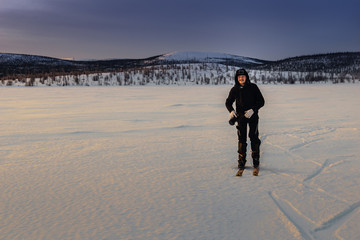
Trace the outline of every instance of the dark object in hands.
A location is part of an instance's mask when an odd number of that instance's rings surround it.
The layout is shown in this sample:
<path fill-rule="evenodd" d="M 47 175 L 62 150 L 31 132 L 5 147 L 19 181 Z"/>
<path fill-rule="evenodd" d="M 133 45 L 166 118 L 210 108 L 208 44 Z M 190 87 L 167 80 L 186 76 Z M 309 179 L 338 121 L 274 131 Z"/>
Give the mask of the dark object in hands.
<path fill-rule="evenodd" d="M 234 117 L 230 119 L 229 122 L 230 125 L 234 125 L 235 123 L 238 119 L 238 117 Z"/>

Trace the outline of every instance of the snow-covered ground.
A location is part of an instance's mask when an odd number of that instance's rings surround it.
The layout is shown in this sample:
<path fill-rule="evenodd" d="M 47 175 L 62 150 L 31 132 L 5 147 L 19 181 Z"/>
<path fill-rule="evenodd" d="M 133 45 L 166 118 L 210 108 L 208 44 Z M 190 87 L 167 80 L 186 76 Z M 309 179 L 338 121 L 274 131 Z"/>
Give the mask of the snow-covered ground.
<path fill-rule="evenodd" d="M 242 178 L 235 177 L 237 162 L 237 140 L 235 128 L 228 125 L 228 113 L 223 105 L 231 86 L 185 86 L 26 88 L 0 88 L 0 239 L 211 239 L 360 239 L 360 160 L 360 109 L 358 105 L 360 84 L 338 85 L 259 85 L 267 103 L 260 113 L 260 135 L 262 140 L 260 176 L 253 177 L 249 168 Z"/>

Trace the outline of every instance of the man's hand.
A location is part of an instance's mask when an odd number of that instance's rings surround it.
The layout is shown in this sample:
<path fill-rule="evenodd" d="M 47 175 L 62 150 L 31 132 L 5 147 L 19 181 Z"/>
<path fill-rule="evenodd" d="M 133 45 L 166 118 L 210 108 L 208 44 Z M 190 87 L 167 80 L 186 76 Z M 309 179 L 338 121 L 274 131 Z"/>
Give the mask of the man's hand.
<path fill-rule="evenodd" d="M 237 118 L 238 117 L 237 113 L 233 110 L 230 114 L 230 119 Z"/>
<path fill-rule="evenodd" d="M 251 109 L 244 112 L 246 113 L 243 115 L 247 118 L 251 118 L 251 117 L 254 113 L 253 109 Z"/>

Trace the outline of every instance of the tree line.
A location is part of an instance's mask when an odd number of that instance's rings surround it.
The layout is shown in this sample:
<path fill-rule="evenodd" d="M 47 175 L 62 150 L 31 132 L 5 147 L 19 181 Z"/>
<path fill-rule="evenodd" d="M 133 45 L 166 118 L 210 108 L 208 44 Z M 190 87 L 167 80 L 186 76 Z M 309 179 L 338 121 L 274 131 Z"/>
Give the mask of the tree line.
<path fill-rule="evenodd" d="M 1 85 L 6 86 L 18 85 L 23 86 L 112 86 L 149 85 L 221 85 L 234 83 L 234 73 L 238 67 L 214 63 L 199 63 L 197 64 L 177 64 L 157 65 L 145 67 L 136 67 L 127 69 L 115 70 L 104 73 L 79 72 L 58 74 L 54 73 L 48 74 L 32 74 L 29 76 L 23 76 L 14 78 L 0 80 Z M 248 69 L 251 80 L 256 83 L 269 84 L 294 84 L 298 83 L 302 84 L 309 83 L 327 82 L 334 83 L 353 83 L 358 82 L 360 78 L 359 74 L 319 72 L 272 71 L 253 69 Z"/>

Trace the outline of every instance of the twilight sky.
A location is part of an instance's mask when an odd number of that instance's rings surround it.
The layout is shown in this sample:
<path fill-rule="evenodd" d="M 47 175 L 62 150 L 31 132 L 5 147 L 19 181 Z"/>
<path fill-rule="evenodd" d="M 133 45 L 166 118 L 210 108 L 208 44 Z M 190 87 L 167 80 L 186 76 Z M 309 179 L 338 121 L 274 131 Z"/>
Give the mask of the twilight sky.
<path fill-rule="evenodd" d="M 182 0 L 0 0 L 0 52 L 34 54 L 61 58 L 90 59 L 125 58 L 143 58 L 175 51 L 196 51 L 225 53 L 268 60 L 275 60 L 302 55 L 346 51 L 360 51 L 360 1 L 356 0 Z"/>

